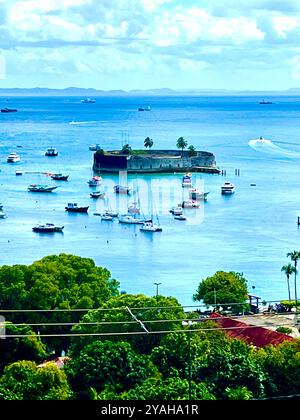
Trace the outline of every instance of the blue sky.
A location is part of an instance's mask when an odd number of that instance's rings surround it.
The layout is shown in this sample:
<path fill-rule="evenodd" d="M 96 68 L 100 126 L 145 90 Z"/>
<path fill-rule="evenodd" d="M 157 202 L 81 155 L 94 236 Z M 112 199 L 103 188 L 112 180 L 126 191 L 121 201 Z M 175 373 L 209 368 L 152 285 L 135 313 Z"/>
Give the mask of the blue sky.
<path fill-rule="evenodd" d="M 300 0 L 87 0 L 0 0 L 0 87 L 41 87 L 62 88 L 70 86 L 89 87 L 106 90 L 115 89 L 150 89 L 154 88 L 195 89 L 282 90 L 300 86 Z"/>

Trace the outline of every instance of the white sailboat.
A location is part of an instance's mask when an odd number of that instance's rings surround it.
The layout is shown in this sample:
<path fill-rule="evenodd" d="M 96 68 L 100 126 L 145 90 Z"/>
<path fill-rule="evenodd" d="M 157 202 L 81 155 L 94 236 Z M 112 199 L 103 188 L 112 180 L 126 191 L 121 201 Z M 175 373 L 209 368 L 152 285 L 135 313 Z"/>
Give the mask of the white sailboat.
<path fill-rule="evenodd" d="M 152 193 L 151 195 L 151 218 L 146 220 L 145 220 L 144 224 L 140 228 L 141 231 L 150 232 L 161 232 L 162 230 L 161 226 L 160 225 L 158 217 L 157 212 L 156 213 L 157 224 L 156 225 L 153 221 L 153 204 Z"/>

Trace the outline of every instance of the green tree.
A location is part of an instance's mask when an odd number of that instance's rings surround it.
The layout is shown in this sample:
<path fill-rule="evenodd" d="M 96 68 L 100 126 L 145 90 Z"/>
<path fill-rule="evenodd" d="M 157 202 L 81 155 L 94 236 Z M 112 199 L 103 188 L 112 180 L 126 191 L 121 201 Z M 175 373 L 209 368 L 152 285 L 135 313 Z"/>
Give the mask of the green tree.
<path fill-rule="evenodd" d="M 192 145 L 191 144 L 188 148 L 189 157 L 192 157 L 197 155 L 197 152 L 194 146 Z"/>
<path fill-rule="evenodd" d="M 246 388 L 248 387 L 240 386 L 236 388 L 226 388 L 225 391 L 226 397 L 230 400 L 251 400 L 253 397 L 253 393 Z"/>
<path fill-rule="evenodd" d="M 57 367 L 55 363 L 49 363 L 44 367 L 38 367 L 34 362 L 22 360 L 9 365 L 5 368 L 4 373 L 0 379 L 0 400 L 65 400 L 71 398 L 72 394 L 65 374 L 62 370 Z"/>
<path fill-rule="evenodd" d="M 19 325 L 17 326 L 11 323 L 5 323 L 5 339 L 0 339 L 0 352 L 1 356 L 0 361 L 0 373 L 2 373 L 6 365 L 10 364 L 19 360 L 26 358 L 26 360 L 39 361 L 43 360 L 47 355 L 46 350 L 46 346 L 42 343 L 38 335 L 37 335 L 31 330 L 29 326 L 25 325 Z M 10 338 L 11 335 L 25 335 L 25 337 L 15 338 Z"/>
<path fill-rule="evenodd" d="M 132 149 L 130 145 L 129 144 L 125 144 L 122 148 L 122 152 L 123 154 L 127 154 L 129 155 L 131 153 Z"/>
<path fill-rule="evenodd" d="M 137 384 L 141 383 L 149 377 L 157 375 L 157 370 L 147 356 L 138 354 L 134 351 L 129 343 L 120 341 L 115 343 L 108 341 L 98 341 L 84 347 L 78 356 L 73 357 L 65 366 L 65 370 L 72 386 L 79 398 L 87 398 L 90 394 L 91 389 L 99 392 L 108 387 L 116 392 L 127 390 Z"/>
<path fill-rule="evenodd" d="M 148 137 L 144 140 L 144 144 L 145 148 L 149 148 L 151 151 L 151 147 L 152 148 L 154 143 L 153 140 Z"/>
<path fill-rule="evenodd" d="M 237 303 L 242 304 L 246 302 L 248 295 L 246 280 L 241 273 L 218 271 L 214 275 L 203 280 L 199 285 L 196 292 L 193 296 L 193 301 L 198 301 L 203 300 L 206 305 L 214 304 L 216 300 L 217 305 L 221 305 L 225 308 L 230 307 L 229 303 Z M 239 306 L 232 305 L 232 311 L 239 311 Z"/>
<path fill-rule="evenodd" d="M 188 143 L 184 138 L 185 137 L 179 137 L 176 144 L 177 148 L 182 150 L 183 153 L 183 150 L 187 147 Z"/>
<path fill-rule="evenodd" d="M 294 268 L 290 262 L 289 264 L 283 265 L 281 269 L 281 271 L 285 273 L 287 279 L 287 283 L 288 291 L 289 301 L 291 301 L 290 286 L 289 279 L 292 274 L 295 273 L 295 266 Z"/>
<path fill-rule="evenodd" d="M 298 251 L 294 251 L 287 253 L 287 257 L 291 257 L 290 258 L 294 263 L 294 270 L 295 268 L 294 275 L 294 285 L 295 295 L 296 309 L 296 313 L 297 311 L 297 274 L 297 267 L 298 261 L 300 257 L 300 252 Z"/>
<path fill-rule="evenodd" d="M 286 396 L 288 395 L 299 394 L 300 386 L 300 341 L 298 340 L 293 342 L 289 341 L 285 341 L 277 346 L 270 345 L 260 349 L 257 351 L 256 358 L 264 370 L 266 375 L 265 391 L 267 397 Z"/>
<path fill-rule="evenodd" d="M 84 315 L 80 323 L 71 329 L 75 333 L 96 333 L 115 334 L 108 339 L 114 341 L 125 340 L 130 342 L 137 351 L 144 353 L 150 353 L 153 347 L 158 346 L 163 334 L 153 334 L 154 331 L 173 331 L 181 328 L 180 322 L 177 321 L 186 317 L 182 307 L 175 298 L 162 296 L 150 297 L 141 294 L 135 295 L 126 294 L 112 298 L 103 305 L 103 309 L 91 311 Z M 95 341 L 96 337 L 77 337 L 71 340 L 71 354 L 77 354 L 87 344 Z M 127 308 L 130 308 L 133 315 L 144 324 L 146 331 L 143 327 L 140 322 L 135 320 Z M 88 325 L 85 323 L 96 323 L 99 325 Z M 147 335 L 147 330 L 153 333 Z M 125 333 L 138 333 L 131 335 Z M 105 339 L 104 335 L 101 339 Z"/>

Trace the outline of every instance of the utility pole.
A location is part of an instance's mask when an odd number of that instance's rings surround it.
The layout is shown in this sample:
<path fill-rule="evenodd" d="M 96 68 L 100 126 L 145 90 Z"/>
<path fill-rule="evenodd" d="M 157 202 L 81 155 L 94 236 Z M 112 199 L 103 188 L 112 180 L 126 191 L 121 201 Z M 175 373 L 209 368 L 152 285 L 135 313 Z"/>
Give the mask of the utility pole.
<path fill-rule="evenodd" d="M 162 284 L 163 283 L 154 283 L 155 286 L 156 284 L 156 296 L 158 296 L 158 286 Z"/>

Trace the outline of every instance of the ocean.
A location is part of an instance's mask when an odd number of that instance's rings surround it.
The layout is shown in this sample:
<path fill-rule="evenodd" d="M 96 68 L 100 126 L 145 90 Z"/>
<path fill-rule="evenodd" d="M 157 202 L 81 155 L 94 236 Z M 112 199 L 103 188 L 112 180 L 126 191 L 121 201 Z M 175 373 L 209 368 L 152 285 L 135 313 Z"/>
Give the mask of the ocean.
<path fill-rule="evenodd" d="M 0 264 L 29 264 L 49 254 L 68 253 L 93 258 L 97 265 L 107 267 L 114 278 L 120 281 L 120 290 L 130 293 L 156 294 L 156 282 L 160 295 L 176 297 L 182 305 L 196 305 L 192 298 L 200 281 L 220 270 L 241 272 L 247 278 L 249 292 L 267 300 L 287 299 L 286 279 L 280 268 L 289 261 L 286 257 L 287 252 L 300 249 L 300 235 L 297 218 L 300 213 L 300 97 L 274 96 L 270 105 L 260 105 L 261 97 L 249 96 L 145 96 L 109 96 L 96 98 L 96 103 L 84 104 L 79 97 L 12 97 L 0 99 L 1 107 L 18 108 L 18 113 L 0 113 L 0 201 L 8 218 L 0 220 Z M 92 177 L 93 152 L 88 149 L 91 144 L 100 144 L 104 150 L 120 149 L 127 142 L 133 148 L 142 149 L 144 140 L 148 136 L 154 140 L 154 149 L 176 149 L 177 138 L 182 136 L 198 150 L 214 152 L 218 166 L 226 175 L 193 173 L 193 184 L 209 192 L 208 200 L 197 209 L 186 210 L 187 221 L 176 221 L 169 212 L 170 208 L 186 198 L 188 191 L 180 186 L 183 174 L 129 175 L 126 181 L 134 192 L 129 196 L 115 195 L 112 187 L 120 181 L 117 174 L 102 174 L 102 182 L 98 189 L 105 191 L 106 199 L 93 199 L 88 195 L 96 189 L 88 186 L 87 181 Z M 127 206 L 137 200 L 144 214 L 158 219 L 163 231 L 155 233 L 141 232 L 138 225 L 123 225 L 116 222 L 101 221 L 94 213 L 110 208 L 126 214 Z M 31 228 L 38 223 L 56 223 L 64 226 L 64 232 L 49 235 L 34 233 Z M 59 186 L 52 194 L 30 193 L 26 188 L 33 183 Z M 68 214 L 64 208 L 70 201 L 89 206 L 89 214 Z M 231 196 L 220 195 L 221 185 L 226 181 L 234 182 L 237 191 Z M 47 174 L 60 172 L 70 175 L 68 182 L 52 181 Z M 14 151 L 20 155 L 21 161 L 13 165 L 6 162 L 8 154 Z M 58 157 L 46 157 L 45 152 L 50 147 L 58 148 Z M 151 111 L 139 112 L 137 107 L 151 105 Z M 263 143 L 256 140 L 261 136 L 271 141 Z M 16 169 L 24 171 L 22 176 L 15 176 Z"/>

